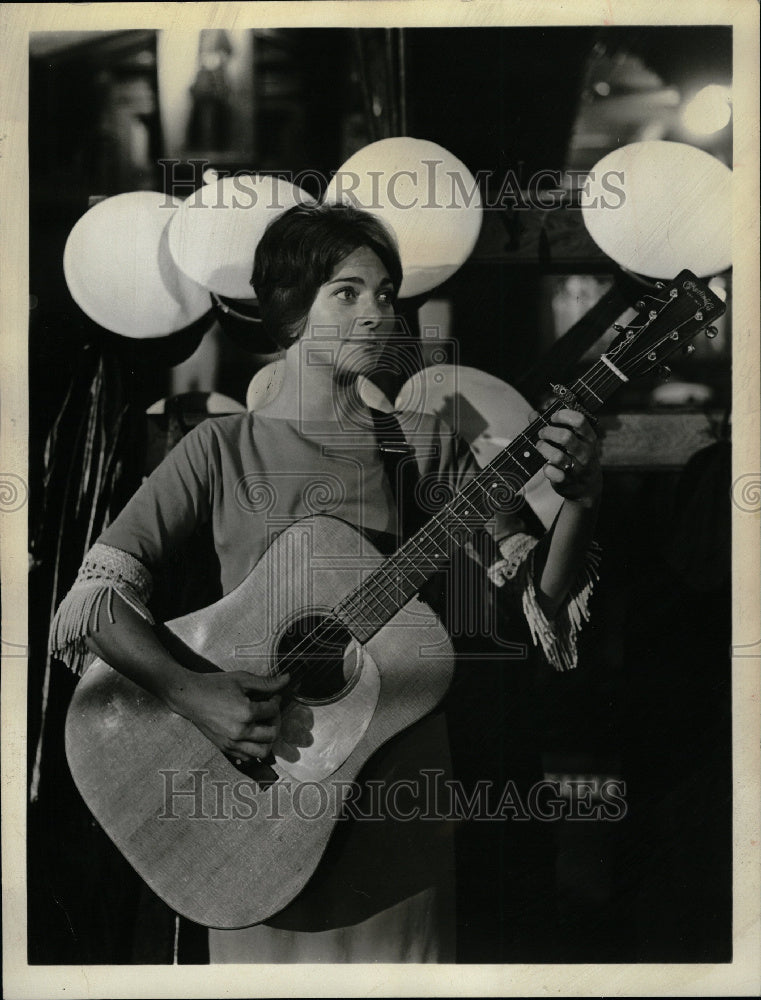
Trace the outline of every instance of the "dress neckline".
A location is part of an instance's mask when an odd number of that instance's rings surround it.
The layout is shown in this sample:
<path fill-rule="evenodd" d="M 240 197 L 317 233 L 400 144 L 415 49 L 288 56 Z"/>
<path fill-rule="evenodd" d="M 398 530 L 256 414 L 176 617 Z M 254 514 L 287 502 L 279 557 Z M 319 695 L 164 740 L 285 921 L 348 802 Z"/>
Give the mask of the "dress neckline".
<path fill-rule="evenodd" d="M 375 425 L 373 419 L 373 411 L 385 416 L 389 415 L 382 411 L 366 410 L 367 422 L 364 426 L 358 422 L 355 426 L 348 426 L 339 419 L 327 420 L 314 420 L 297 417 L 289 417 L 273 415 L 250 410 L 251 425 L 255 427 L 257 420 L 266 423 L 287 425 L 299 436 L 309 439 L 320 439 L 326 436 L 335 442 L 339 438 L 341 443 L 376 441 Z M 399 415 L 397 411 L 392 411 L 398 420 Z"/>

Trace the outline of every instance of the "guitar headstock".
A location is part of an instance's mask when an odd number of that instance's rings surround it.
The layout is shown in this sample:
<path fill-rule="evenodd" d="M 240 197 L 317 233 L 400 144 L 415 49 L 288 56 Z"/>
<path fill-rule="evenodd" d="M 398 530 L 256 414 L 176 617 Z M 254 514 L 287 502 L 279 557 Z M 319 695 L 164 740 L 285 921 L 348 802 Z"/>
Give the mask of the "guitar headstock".
<path fill-rule="evenodd" d="M 705 329 L 708 337 L 715 336 L 715 329 L 710 325 L 726 311 L 726 305 L 705 283 L 688 270 L 683 270 L 671 283 L 658 283 L 655 293 L 643 295 L 636 305 L 639 313 L 623 328 L 619 328 L 619 335 L 605 354 L 627 378 L 641 377 L 657 367 L 675 351 L 686 346 L 698 333 Z"/>

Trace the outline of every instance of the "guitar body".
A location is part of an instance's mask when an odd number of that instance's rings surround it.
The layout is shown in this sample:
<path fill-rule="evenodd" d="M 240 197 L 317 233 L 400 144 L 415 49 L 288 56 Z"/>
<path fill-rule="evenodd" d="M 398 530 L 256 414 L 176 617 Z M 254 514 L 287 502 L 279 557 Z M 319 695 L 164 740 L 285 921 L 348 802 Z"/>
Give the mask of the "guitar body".
<path fill-rule="evenodd" d="M 247 579 L 234 591 L 210 607 L 167 624 L 165 640 L 175 656 L 193 670 L 249 670 L 266 676 L 285 669 L 300 676 L 293 697 L 284 704 L 282 730 L 271 761 L 247 773 L 238 768 L 189 723 L 101 661 L 95 661 L 77 687 L 67 718 L 66 739 L 70 768 L 84 799 L 117 846 L 159 896 L 179 913 L 210 927 L 235 928 L 261 922 L 285 907 L 305 886 L 321 858 L 352 782 L 375 749 L 433 709 L 451 681 L 454 657 L 447 633 L 430 608 L 412 596 L 476 525 L 483 525 L 497 509 L 510 509 L 517 493 L 546 462 L 535 444 L 554 412 L 565 406 L 594 413 L 621 384 L 650 371 L 724 313 L 726 306 L 708 286 L 685 269 L 667 286 L 661 282 L 636 305 L 638 312 L 589 371 L 570 386 L 554 386 L 554 402 L 392 556 L 385 559 L 352 526 L 332 517 L 305 518 L 281 532 Z"/>
<path fill-rule="evenodd" d="M 428 606 L 413 598 L 361 646 L 346 629 L 338 664 L 317 659 L 314 672 L 283 707 L 282 731 L 269 762 L 241 770 L 186 720 L 99 659 L 91 665 L 77 687 L 66 720 L 66 751 L 72 775 L 86 803 L 115 844 L 148 884 L 173 910 L 205 926 L 234 929 L 263 921 L 285 907 L 304 888 L 322 856 L 352 782 L 375 749 L 431 711 L 446 693 L 453 672 L 453 651 L 446 630 Z M 357 529 L 334 517 L 312 517 L 296 522 L 279 535 L 244 582 L 216 604 L 166 624 L 165 638 L 174 655 L 192 669 L 248 670 L 261 675 L 276 673 L 294 644 L 294 631 L 312 631 L 383 562 L 383 558 Z"/>

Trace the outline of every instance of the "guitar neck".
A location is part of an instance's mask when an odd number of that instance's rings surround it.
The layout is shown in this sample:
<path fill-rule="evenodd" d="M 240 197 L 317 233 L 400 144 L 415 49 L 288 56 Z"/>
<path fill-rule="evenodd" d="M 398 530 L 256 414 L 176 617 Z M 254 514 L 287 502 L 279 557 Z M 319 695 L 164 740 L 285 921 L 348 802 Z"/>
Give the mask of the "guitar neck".
<path fill-rule="evenodd" d="M 531 422 L 491 463 L 471 478 L 463 489 L 368 577 L 359 588 L 333 609 L 335 615 L 362 642 L 366 642 L 408 602 L 431 576 L 447 564 L 455 551 L 465 545 L 497 511 L 515 509 L 517 495 L 547 461 L 536 447 L 541 429 L 549 424 L 553 414 L 562 407 L 581 408 L 588 412 L 597 411 L 625 379 L 610 362 L 600 359 L 568 388 L 556 386 L 556 397 L 544 413 Z"/>

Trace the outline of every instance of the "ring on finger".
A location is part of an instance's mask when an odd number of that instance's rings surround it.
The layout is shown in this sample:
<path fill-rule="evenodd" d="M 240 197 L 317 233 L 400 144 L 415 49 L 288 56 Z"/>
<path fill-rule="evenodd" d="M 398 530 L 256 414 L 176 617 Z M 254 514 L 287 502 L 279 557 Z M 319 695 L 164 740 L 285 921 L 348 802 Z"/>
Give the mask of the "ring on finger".
<path fill-rule="evenodd" d="M 565 472 L 572 472 L 574 467 L 574 461 L 573 457 L 569 457 L 564 465 L 563 470 Z"/>

